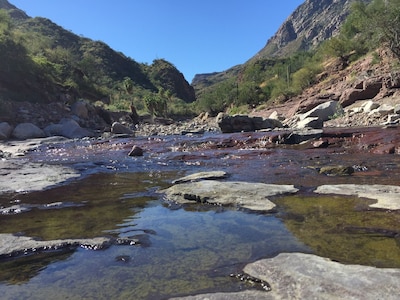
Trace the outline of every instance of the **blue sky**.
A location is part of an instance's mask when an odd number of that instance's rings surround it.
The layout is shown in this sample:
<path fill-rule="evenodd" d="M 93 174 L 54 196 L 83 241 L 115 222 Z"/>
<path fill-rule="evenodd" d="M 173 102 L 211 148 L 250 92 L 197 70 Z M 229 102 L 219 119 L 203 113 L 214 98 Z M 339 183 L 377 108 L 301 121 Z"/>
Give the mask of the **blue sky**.
<path fill-rule="evenodd" d="M 161 58 L 173 63 L 190 83 L 195 74 L 223 71 L 235 65 L 244 63 L 264 47 L 268 40 L 285 20 L 305 0 L 230 0 L 226 1 L 218 0 L 91 0 L 9 0 L 9 2 L 26 12 L 29 16 L 34 17 L 38 16 L 47 18 L 66 29 L 88 38 L 105 42 L 113 49 L 121 52 L 138 62 L 151 64 L 154 59 Z"/>

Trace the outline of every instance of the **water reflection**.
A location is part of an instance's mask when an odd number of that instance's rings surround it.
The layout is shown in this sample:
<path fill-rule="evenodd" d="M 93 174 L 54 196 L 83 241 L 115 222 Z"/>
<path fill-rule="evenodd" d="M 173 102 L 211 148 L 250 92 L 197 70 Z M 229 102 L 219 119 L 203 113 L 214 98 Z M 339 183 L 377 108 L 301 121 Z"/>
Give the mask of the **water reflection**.
<path fill-rule="evenodd" d="M 194 205 L 186 207 L 170 206 L 163 202 L 156 190 L 166 188 L 179 175 L 179 171 L 167 172 L 123 173 L 95 174 L 69 185 L 18 196 L 18 203 L 33 206 L 32 210 L 21 214 L 0 216 L 0 233 L 17 233 L 46 240 L 72 238 L 89 238 L 101 236 L 111 236 L 117 238 L 138 238 L 141 242 L 130 245 L 114 245 L 104 250 L 95 251 L 78 248 L 70 251 L 47 252 L 19 258 L 0 261 L 0 288 L 4 299 L 164 299 L 175 296 L 209 292 L 238 291 L 248 287 L 230 277 L 230 273 L 240 272 L 245 264 L 262 258 L 271 257 L 283 252 L 300 252 L 313 253 L 347 263 L 356 263 L 387 267 L 400 267 L 400 250 L 395 238 L 383 235 L 376 232 L 366 234 L 363 228 L 376 228 L 390 232 L 399 232 L 400 214 L 395 212 L 368 210 L 366 200 L 348 197 L 297 195 L 273 199 L 279 205 L 278 214 L 257 214 L 219 207 L 209 207 Z M 15 195 L 1 197 L 0 204 L 6 206 L 16 201 Z M 36 207 L 57 202 L 69 204 L 44 210 Z M 251 179 L 262 176 L 263 172 L 256 172 Z"/>
<path fill-rule="evenodd" d="M 280 219 L 272 215 L 253 214 L 229 209 L 194 206 L 186 209 L 166 206 L 156 192 L 158 188 L 164 188 L 177 176 L 176 172 L 158 174 L 97 174 L 71 185 L 20 196 L 21 203 L 41 204 L 55 201 L 82 204 L 81 206 L 44 210 L 35 209 L 18 215 L 1 216 L 1 232 L 18 232 L 43 239 L 90 237 L 109 235 L 122 238 L 140 235 L 143 242 L 137 245 L 114 245 L 105 250 L 97 251 L 80 249 L 66 253 L 46 253 L 0 262 L 0 271 L 2 299 L 51 299 L 163 299 L 174 296 L 214 291 L 235 291 L 245 288 L 241 283 L 230 277 L 230 273 L 240 271 L 245 263 L 266 257 L 271 257 L 281 252 L 301 251 L 309 252 L 308 248 L 291 235 Z"/>
<path fill-rule="evenodd" d="M 330 258 L 342 263 L 368 265 L 380 267 L 400 268 L 400 226 L 400 212 L 396 211 L 378 210 L 371 209 L 366 205 L 374 203 L 374 201 L 355 197 L 337 196 L 289 196 L 276 200 L 283 209 L 282 216 L 286 225 L 291 232 L 312 249 L 317 255 Z"/>

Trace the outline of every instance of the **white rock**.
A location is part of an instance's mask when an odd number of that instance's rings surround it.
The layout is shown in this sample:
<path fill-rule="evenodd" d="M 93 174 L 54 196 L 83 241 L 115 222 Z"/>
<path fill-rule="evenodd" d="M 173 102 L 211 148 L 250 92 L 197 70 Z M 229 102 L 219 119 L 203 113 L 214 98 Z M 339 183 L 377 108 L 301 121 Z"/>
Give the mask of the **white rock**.
<path fill-rule="evenodd" d="M 365 113 L 368 113 L 375 109 L 379 108 L 380 105 L 377 103 L 371 100 L 367 101 L 361 106 L 361 107 Z"/>
<path fill-rule="evenodd" d="M 326 121 L 333 117 L 334 115 L 343 113 L 343 109 L 339 103 L 338 101 L 328 101 L 326 102 L 321 104 L 309 111 L 301 115 L 300 119 L 305 119 L 311 117 L 316 117 L 323 121 Z"/>
<path fill-rule="evenodd" d="M 170 300 L 254 300 L 263 299 L 267 300 L 286 299 L 296 300 L 313 299 L 335 300 L 339 299 L 370 300 L 382 299 L 389 300 L 397 300 L 400 293 L 400 269 L 381 269 L 373 267 L 357 265 L 345 265 L 315 255 L 298 253 L 282 253 L 275 257 L 257 261 L 246 266 L 244 272 L 269 284 L 272 291 L 249 290 L 232 293 L 214 293 L 176 298 Z"/>
<path fill-rule="evenodd" d="M 299 190 L 292 185 L 279 185 L 259 183 L 240 182 L 236 181 L 230 182 L 221 182 L 214 180 L 202 180 L 204 181 L 182 183 L 161 191 L 165 193 L 168 200 L 183 204 L 188 203 L 194 203 L 198 202 L 202 203 L 222 205 L 232 205 L 258 211 L 268 211 L 274 208 L 275 204 L 270 201 L 268 197 L 282 194 L 295 193 Z"/>
<path fill-rule="evenodd" d="M 320 186 L 313 192 L 323 194 L 353 195 L 360 197 L 377 200 L 377 203 L 370 205 L 370 207 L 377 208 L 387 209 L 392 210 L 400 210 L 400 186 L 382 185 L 367 185 L 345 184 L 340 184 L 336 185 L 324 185 Z"/>

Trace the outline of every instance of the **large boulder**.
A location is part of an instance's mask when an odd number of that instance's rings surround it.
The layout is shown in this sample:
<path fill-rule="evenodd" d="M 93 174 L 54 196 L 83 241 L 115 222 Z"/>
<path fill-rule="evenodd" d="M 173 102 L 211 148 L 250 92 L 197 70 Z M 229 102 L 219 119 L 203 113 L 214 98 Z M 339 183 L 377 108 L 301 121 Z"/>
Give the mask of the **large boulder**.
<path fill-rule="evenodd" d="M 78 117 L 84 119 L 88 119 L 89 115 L 89 112 L 86 101 L 81 100 L 76 102 L 71 106 L 71 112 Z"/>
<path fill-rule="evenodd" d="M 313 129 L 319 129 L 323 128 L 323 122 L 320 118 L 316 117 L 306 117 L 308 118 L 301 119 L 301 120 L 297 122 L 296 127 L 298 129 L 312 128 Z"/>
<path fill-rule="evenodd" d="M 271 259 L 265 259 L 249 264 L 244 268 L 244 272 L 259 279 L 264 280 L 270 284 L 272 291 L 268 293 L 269 298 L 264 299 L 396 299 L 400 292 L 400 269 L 380 269 L 373 267 L 358 265 L 346 265 L 313 255 L 300 253 L 283 253 Z"/>
<path fill-rule="evenodd" d="M 301 115 L 300 116 L 300 120 L 303 120 L 307 118 L 317 118 L 321 121 L 323 122 L 328 120 L 336 115 L 344 113 L 343 112 L 343 110 L 341 106 L 338 101 L 328 101 L 319 105 L 307 112 Z"/>
<path fill-rule="evenodd" d="M 116 134 L 123 134 L 134 135 L 134 131 L 129 128 L 118 122 L 114 122 L 111 127 L 111 133 Z"/>
<path fill-rule="evenodd" d="M 6 140 L 11 136 L 13 129 L 13 128 L 10 124 L 6 122 L 2 122 L 1 124 L 0 122 L 0 140 Z"/>
<path fill-rule="evenodd" d="M 256 261 L 245 266 L 244 272 L 250 276 L 249 285 L 256 286 L 258 282 L 267 283 L 271 290 L 267 292 L 262 290 L 260 285 L 259 290 L 255 289 L 232 293 L 219 293 L 190 296 L 170 299 L 191 300 L 253 300 L 264 299 L 268 300 L 281 299 L 343 299 L 372 300 L 379 299 L 396 300 L 400 292 L 400 269 L 381 269 L 369 266 L 353 265 L 344 265 L 324 258 L 309 254 L 297 253 L 282 253 L 275 257 Z"/>
<path fill-rule="evenodd" d="M 270 129 L 279 128 L 283 127 L 282 123 L 278 120 L 274 119 L 266 119 L 259 117 L 251 117 L 247 115 L 236 115 L 230 116 L 223 113 L 219 113 L 216 119 L 218 125 L 223 133 L 248 132 L 265 129 Z"/>
<path fill-rule="evenodd" d="M 12 137 L 21 140 L 36 138 L 42 138 L 46 136 L 45 132 L 41 129 L 35 125 L 31 123 L 19 123 L 14 129 L 12 133 Z"/>
<path fill-rule="evenodd" d="M 57 124 L 51 124 L 44 129 L 44 131 L 47 135 L 48 136 L 61 136 L 72 139 L 75 138 L 92 137 L 96 135 L 91 131 L 85 128 L 82 128 L 75 120 L 71 119 L 63 119 Z"/>
<path fill-rule="evenodd" d="M 359 100 L 365 100 L 374 98 L 379 93 L 383 86 L 382 82 L 383 78 L 370 78 L 366 80 L 359 82 L 353 87 L 345 90 L 340 97 L 339 101 L 342 106 L 346 107 L 354 103 Z"/>

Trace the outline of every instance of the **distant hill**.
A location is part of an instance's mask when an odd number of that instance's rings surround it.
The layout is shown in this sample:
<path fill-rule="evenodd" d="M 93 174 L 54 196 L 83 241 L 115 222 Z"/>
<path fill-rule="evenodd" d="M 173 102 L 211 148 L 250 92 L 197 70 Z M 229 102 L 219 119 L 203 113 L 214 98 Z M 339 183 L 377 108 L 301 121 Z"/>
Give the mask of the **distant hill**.
<path fill-rule="evenodd" d="M 106 101 L 125 99 L 127 101 L 143 98 L 146 94 L 157 93 L 162 90 L 187 103 L 195 101 L 195 95 L 193 87 L 186 81 L 182 73 L 177 70 L 174 65 L 164 60 L 156 60 L 150 65 L 139 63 L 120 52 L 115 51 L 106 44 L 102 42 L 79 36 L 65 29 L 48 19 L 39 17 L 32 18 L 6 0 L 0 0 L 0 9 L 7 11 L 11 23 L 8 29 L 0 33 L 0 98 L 20 101 L 24 100 L 45 102 L 71 98 L 76 99 L 81 97 L 93 101 L 101 100 Z M 132 86 L 128 92 L 124 83 L 129 78 Z M 4 18 L 0 18 L 0 22 L 8 23 Z"/>

